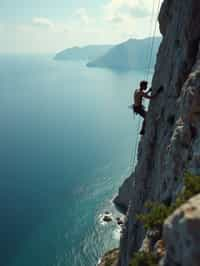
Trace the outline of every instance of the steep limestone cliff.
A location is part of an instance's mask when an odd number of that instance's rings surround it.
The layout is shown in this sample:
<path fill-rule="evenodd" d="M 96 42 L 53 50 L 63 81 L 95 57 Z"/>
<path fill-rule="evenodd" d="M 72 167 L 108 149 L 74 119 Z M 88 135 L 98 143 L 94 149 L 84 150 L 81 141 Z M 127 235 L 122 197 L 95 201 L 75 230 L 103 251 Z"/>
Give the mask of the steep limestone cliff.
<path fill-rule="evenodd" d="M 136 214 L 144 211 L 144 203 L 148 200 L 169 202 L 174 200 L 178 192 L 182 189 L 184 172 L 188 170 L 195 174 L 200 174 L 200 15 L 200 1 L 194 0 L 165 0 L 162 5 L 159 17 L 160 28 L 163 38 L 159 51 L 152 84 L 153 94 L 159 86 L 163 85 L 165 89 L 157 98 L 151 101 L 147 117 L 146 130 L 145 135 L 141 138 L 138 151 L 138 162 L 134 172 L 129 179 L 123 186 L 120 191 L 118 199 L 122 198 L 121 192 L 128 193 L 129 203 L 127 218 L 120 244 L 120 253 L 119 266 L 128 266 L 130 259 L 135 251 L 140 247 L 145 235 L 144 229 L 136 218 Z M 132 181 L 132 189 L 130 189 L 130 178 Z M 126 206 L 128 201 L 126 197 Z"/>

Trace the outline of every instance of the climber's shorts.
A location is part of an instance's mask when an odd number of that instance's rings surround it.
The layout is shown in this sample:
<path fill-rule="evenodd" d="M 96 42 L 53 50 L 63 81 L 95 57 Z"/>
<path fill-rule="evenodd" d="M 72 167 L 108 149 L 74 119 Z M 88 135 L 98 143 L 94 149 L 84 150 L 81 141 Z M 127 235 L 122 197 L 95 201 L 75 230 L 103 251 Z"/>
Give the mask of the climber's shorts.
<path fill-rule="evenodd" d="M 145 107 L 143 105 L 139 106 L 137 106 L 133 105 L 133 107 L 134 113 L 139 114 L 144 118 L 146 114 Z"/>

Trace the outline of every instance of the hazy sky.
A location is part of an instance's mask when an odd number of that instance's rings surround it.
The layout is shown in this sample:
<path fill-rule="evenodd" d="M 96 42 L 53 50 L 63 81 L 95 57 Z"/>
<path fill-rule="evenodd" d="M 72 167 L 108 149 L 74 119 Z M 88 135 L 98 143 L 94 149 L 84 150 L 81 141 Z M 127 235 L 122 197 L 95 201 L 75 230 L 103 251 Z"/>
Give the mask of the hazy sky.
<path fill-rule="evenodd" d="M 95 44 L 105 43 L 103 44 L 117 43 L 125 40 L 129 38 L 142 38 L 150 35 L 150 25 L 153 3 L 155 3 L 156 10 L 159 0 L 0 0 L 0 53 L 5 52 L 11 53 L 48 52 L 56 52 L 68 47 L 80 45 Z"/>

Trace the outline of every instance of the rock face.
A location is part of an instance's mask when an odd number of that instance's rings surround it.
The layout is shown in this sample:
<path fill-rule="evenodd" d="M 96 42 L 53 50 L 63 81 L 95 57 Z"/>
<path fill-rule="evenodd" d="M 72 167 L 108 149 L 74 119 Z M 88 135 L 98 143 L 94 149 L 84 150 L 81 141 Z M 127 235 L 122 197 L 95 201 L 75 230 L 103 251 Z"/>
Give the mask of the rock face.
<path fill-rule="evenodd" d="M 119 188 L 119 192 L 117 196 L 115 197 L 114 202 L 116 205 L 116 206 L 120 208 L 123 213 L 126 213 L 128 209 L 130 199 L 130 195 L 132 191 L 133 179 L 131 175 L 130 177 L 126 179 L 123 185 Z"/>
<path fill-rule="evenodd" d="M 100 266 L 117 266 L 118 257 L 119 253 L 119 249 L 114 249 L 108 252 L 102 257 L 101 262 L 97 265 Z"/>
<path fill-rule="evenodd" d="M 200 1 L 192 0 L 164 0 L 159 17 L 160 28 L 163 38 L 157 58 L 155 73 L 152 84 L 153 94 L 162 84 L 165 89 L 159 96 L 151 101 L 147 118 L 145 135 L 141 138 L 138 151 L 138 162 L 134 172 L 130 177 L 131 181 L 125 183 L 121 190 L 129 192 L 126 202 L 130 202 L 126 221 L 120 245 L 120 253 L 119 266 L 127 266 L 134 251 L 139 249 L 146 233 L 136 218 L 136 214 L 144 211 L 144 204 L 147 200 L 158 201 L 165 201 L 169 202 L 174 200 L 178 192 L 182 189 L 184 172 L 187 170 L 195 174 L 200 174 L 200 84 Z M 131 189 L 126 186 L 132 182 Z"/>
<path fill-rule="evenodd" d="M 200 264 L 200 219 L 200 194 L 190 200 L 180 208 L 171 216 L 166 220 L 164 227 L 164 238 L 166 246 L 167 253 L 166 258 L 166 265 L 175 266 L 175 265 L 188 266 L 199 266 Z"/>

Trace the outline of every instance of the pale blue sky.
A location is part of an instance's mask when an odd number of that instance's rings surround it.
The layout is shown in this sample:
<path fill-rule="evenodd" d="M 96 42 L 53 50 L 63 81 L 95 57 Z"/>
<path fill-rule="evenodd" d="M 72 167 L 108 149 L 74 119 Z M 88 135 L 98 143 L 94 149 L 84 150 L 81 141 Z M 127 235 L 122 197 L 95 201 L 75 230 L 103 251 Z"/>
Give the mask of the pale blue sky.
<path fill-rule="evenodd" d="M 150 23 L 153 6 L 153 0 L 74 0 L 1 0 L 0 5 L 0 32 L 1 36 L 0 49 L 0 53 L 43 53 L 56 52 L 68 47 L 76 45 L 81 45 L 107 43 L 117 43 L 125 40 L 129 38 L 141 38 L 149 36 L 150 32 Z M 156 8 L 159 0 L 155 0 Z M 154 21 L 156 16 L 154 11 Z"/>

